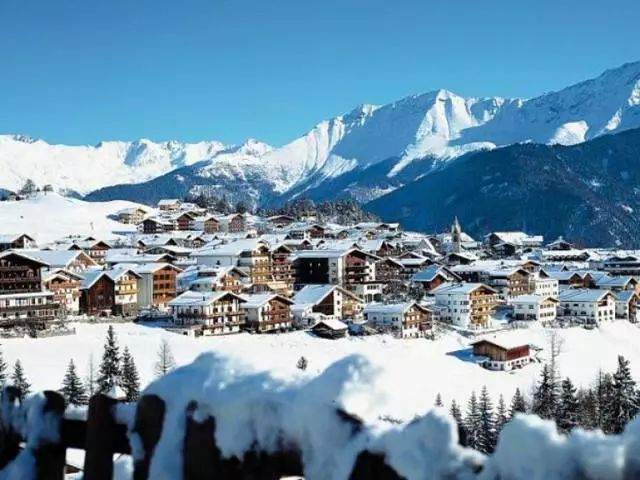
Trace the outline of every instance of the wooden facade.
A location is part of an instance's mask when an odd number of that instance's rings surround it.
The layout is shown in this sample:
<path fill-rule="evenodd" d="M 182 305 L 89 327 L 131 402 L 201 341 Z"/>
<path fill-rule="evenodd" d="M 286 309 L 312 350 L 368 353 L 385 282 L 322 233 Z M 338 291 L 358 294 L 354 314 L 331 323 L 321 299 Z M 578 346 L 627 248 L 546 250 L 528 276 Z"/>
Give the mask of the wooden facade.
<path fill-rule="evenodd" d="M 80 303 L 80 312 L 90 315 L 96 315 L 104 313 L 113 313 L 115 305 L 115 283 L 107 274 L 102 274 L 93 284 L 81 290 Z"/>
<path fill-rule="evenodd" d="M 168 265 L 153 272 L 153 304 L 156 305 L 164 304 L 176 297 L 177 293 L 177 289 L 176 276 L 179 270 L 172 266 Z"/>
<path fill-rule="evenodd" d="M 500 345 L 500 341 L 492 342 L 491 340 L 483 339 L 472 344 L 473 348 L 473 353 L 475 356 L 486 357 L 489 359 L 483 364 L 487 368 L 495 370 L 511 370 L 514 368 L 519 368 L 528 363 L 530 359 L 530 347 L 528 344 L 516 345 Z"/>

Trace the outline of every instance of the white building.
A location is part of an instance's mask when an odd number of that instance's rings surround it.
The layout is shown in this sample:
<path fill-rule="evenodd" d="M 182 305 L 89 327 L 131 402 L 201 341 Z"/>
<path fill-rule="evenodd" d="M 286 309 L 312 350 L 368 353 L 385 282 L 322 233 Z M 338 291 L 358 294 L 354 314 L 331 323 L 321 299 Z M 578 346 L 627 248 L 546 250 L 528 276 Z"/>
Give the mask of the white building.
<path fill-rule="evenodd" d="M 364 306 L 364 316 L 366 321 L 373 326 L 379 328 L 388 329 L 393 333 L 400 338 L 418 338 L 427 336 L 432 330 L 432 315 L 430 311 L 413 301 L 393 304 L 369 304 Z"/>
<path fill-rule="evenodd" d="M 558 298 L 559 292 L 559 282 L 556 278 L 551 278 L 543 272 L 536 273 L 532 277 L 532 281 L 534 288 L 533 294 L 537 296 Z"/>
<path fill-rule="evenodd" d="M 488 327 L 491 323 L 491 318 L 498 298 L 497 291 L 492 288 L 480 283 L 466 283 L 454 284 L 448 283 L 434 289 L 431 293 L 435 298 L 435 304 L 441 307 L 441 320 L 466 329 L 476 329 Z"/>
<path fill-rule="evenodd" d="M 616 297 L 611 291 L 607 290 L 585 289 L 568 289 L 560 292 L 559 298 L 560 304 L 560 310 L 558 316 L 569 317 L 575 317 L 589 324 L 598 324 L 604 321 L 615 320 Z"/>
<path fill-rule="evenodd" d="M 203 335 L 217 335 L 238 333 L 245 322 L 244 318 L 245 314 L 242 305 L 245 299 L 231 292 L 199 292 L 187 291 L 168 303 L 173 315 L 175 326 L 185 326 L 195 329 Z"/>
<path fill-rule="evenodd" d="M 294 302 L 290 298 L 275 294 L 257 294 L 253 295 L 242 295 L 246 301 L 242 305 L 245 312 L 245 322 L 247 327 L 258 332 L 279 331 L 284 331 L 292 328 L 292 319 L 291 306 Z"/>
<path fill-rule="evenodd" d="M 356 295 L 339 286 L 326 284 L 324 285 L 307 285 L 295 294 L 293 298 L 294 303 L 292 310 L 296 323 L 302 326 L 310 326 L 321 320 L 328 319 L 335 319 L 339 320 L 346 319 L 358 320 L 362 318 L 363 301 Z"/>
<path fill-rule="evenodd" d="M 512 319 L 516 320 L 537 321 L 546 324 L 552 323 L 556 320 L 559 301 L 551 296 L 523 295 L 512 298 L 509 302 L 514 308 Z"/>

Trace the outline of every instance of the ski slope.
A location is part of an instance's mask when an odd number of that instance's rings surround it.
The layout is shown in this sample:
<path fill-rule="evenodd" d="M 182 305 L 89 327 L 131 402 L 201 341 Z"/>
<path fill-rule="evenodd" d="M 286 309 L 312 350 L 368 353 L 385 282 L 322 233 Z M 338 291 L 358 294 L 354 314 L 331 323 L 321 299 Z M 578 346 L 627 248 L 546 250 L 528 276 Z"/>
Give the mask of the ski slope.
<path fill-rule="evenodd" d="M 123 209 L 138 206 L 144 207 L 133 202 L 123 201 L 99 202 L 85 202 L 77 199 L 64 197 L 54 193 L 41 193 L 29 199 L 15 202 L 8 201 L 0 202 L 0 233 L 7 234 L 27 233 L 42 245 L 67 235 L 92 235 L 96 237 L 107 239 L 114 237 L 114 232 L 136 231 L 134 225 L 125 225 L 108 217 Z M 148 206 L 143 208 L 151 210 Z"/>

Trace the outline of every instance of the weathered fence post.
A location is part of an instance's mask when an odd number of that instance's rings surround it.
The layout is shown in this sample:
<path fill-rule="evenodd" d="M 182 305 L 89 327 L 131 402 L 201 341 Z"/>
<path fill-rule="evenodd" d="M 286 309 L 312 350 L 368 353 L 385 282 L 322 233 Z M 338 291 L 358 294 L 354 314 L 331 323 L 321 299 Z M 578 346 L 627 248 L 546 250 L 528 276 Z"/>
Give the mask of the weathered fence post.
<path fill-rule="evenodd" d="M 11 424 L 5 424 L 1 422 L 2 418 L 0 418 L 1 427 L 0 430 L 0 470 L 7 466 L 17 456 L 20 451 L 19 445 L 21 440 L 19 434 L 15 432 Z M 7 386 L 2 391 L 0 399 L 0 403 L 2 410 L 1 414 L 10 422 L 16 402 L 18 402 L 20 397 L 20 392 L 18 388 L 11 386 Z"/>
<path fill-rule="evenodd" d="M 99 394 L 90 398 L 86 430 L 85 445 L 84 474 L 84 480 L 111 480 L 113 476 L 113 462 L 116 424 L 113 411 L 117 402 L 114 398 Z"/>
<path fill-rule="evenodd" d="M 42 415 L 50 417 L 46 420 L 52 423 L 46 426 L 57 430 L 55 439 L 51 438 L 40 438 L 40 445 L 33 445 L 36 464 L 36 480 L 62 480 L 64 477 L 66 448 L 63 443 L 62 434 L 62 425 L 65 408 L 65 400 L 58 392 L 50 391 L 46 391 L 42 393 L 44 394 L 46 401 L 43 407 Z"/>
<path fill-rule="evenodd" d="M 140 437 L 145 456 L 141 459 L 135 459 L 133 480 L 147 480 L 149 477 L 149 473 L 151 461 L 155 448 L 161 436 L 163 426 L 165 411 L 165 403 L 161 398 L 155 395 L 145 395 L 140 400 L 137 406 L 134 427 L 134 431 Z"/>

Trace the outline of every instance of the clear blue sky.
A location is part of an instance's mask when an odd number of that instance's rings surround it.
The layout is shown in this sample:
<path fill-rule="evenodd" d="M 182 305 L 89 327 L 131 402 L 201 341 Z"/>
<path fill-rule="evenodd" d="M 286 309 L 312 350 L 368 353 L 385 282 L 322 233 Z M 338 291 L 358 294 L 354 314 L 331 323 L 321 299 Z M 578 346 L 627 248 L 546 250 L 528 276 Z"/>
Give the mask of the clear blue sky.
<path fill-rule="evenodd" d="M 300 135 L 321 120 L 343 113 L 362 103 L 385 103 L 416 93 L 443 88 L 465 95 L 533 96 L 598 74 L 605 69 L 640 59 L 639 28 L 640 4 L 639 0 L 446 0 L 271 0 L 1 0 L 0 5 L 0 133 L 22 133 L 60 143 L 85 144 L 111 139 L 198 140 L 215 139 L 234 144 L 250 136 L 278 146 Z"/>

